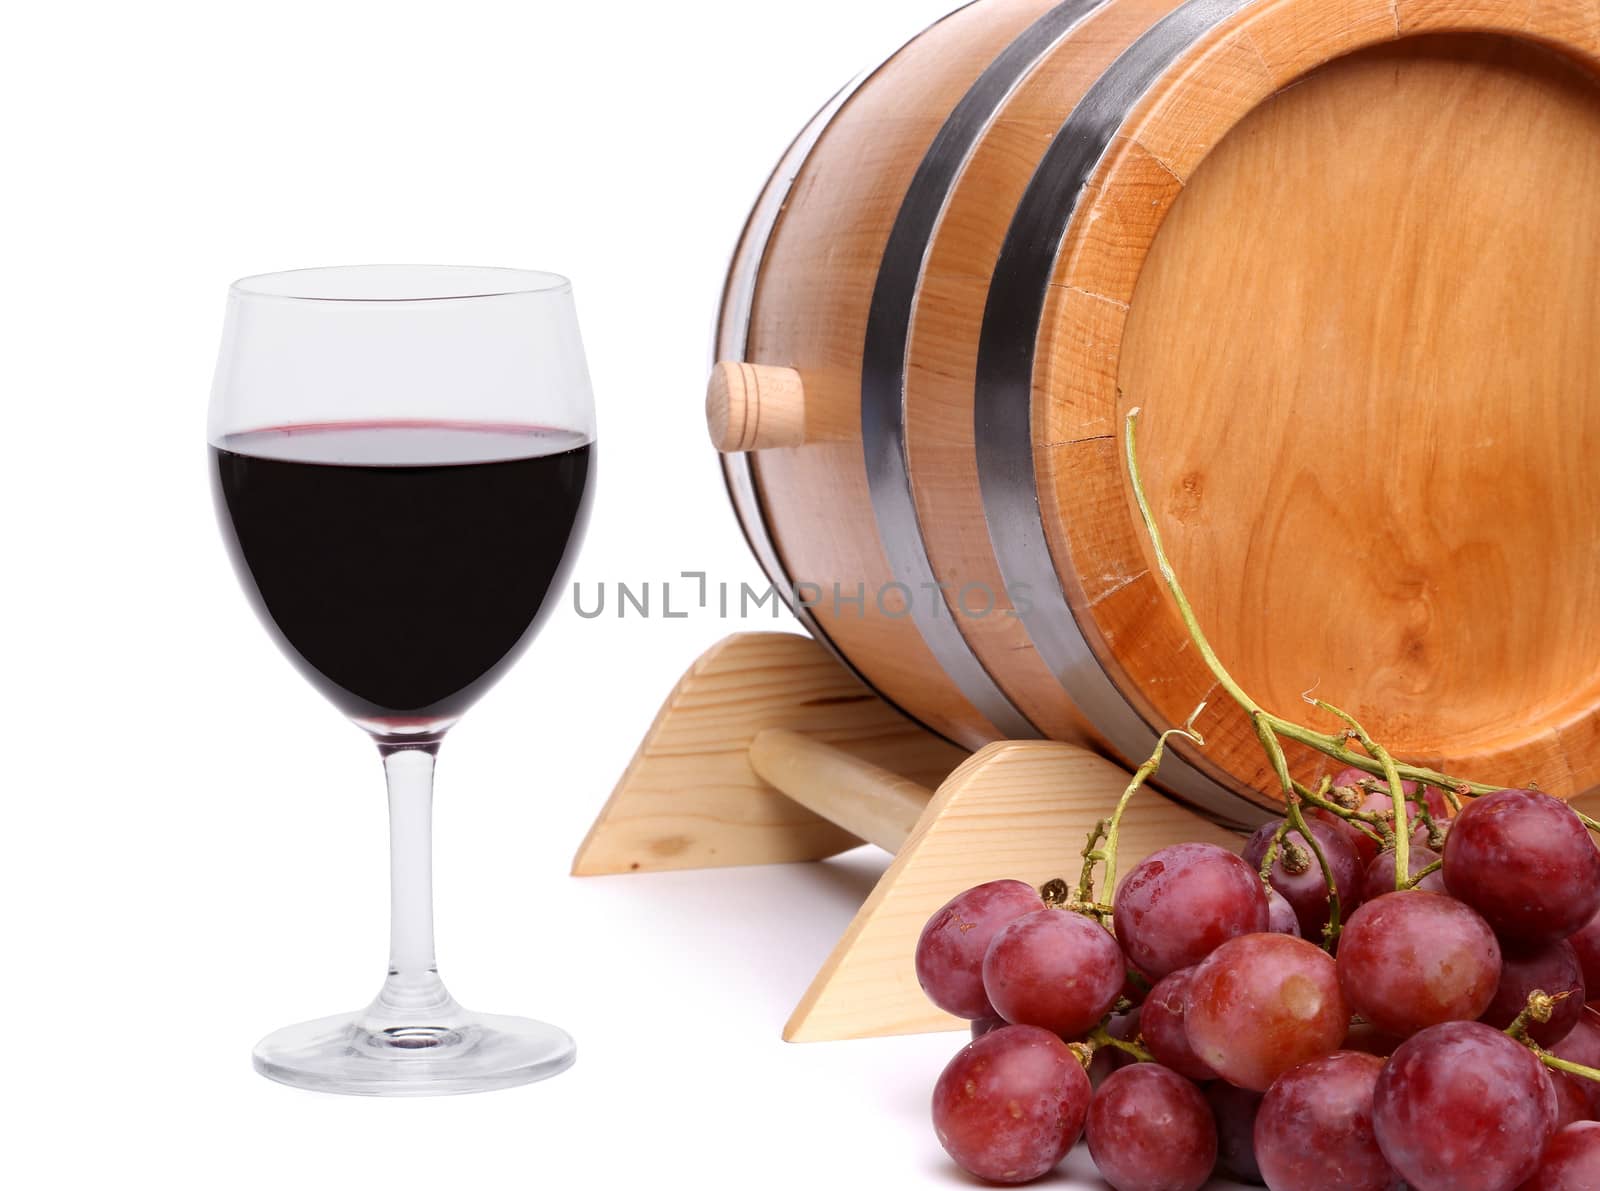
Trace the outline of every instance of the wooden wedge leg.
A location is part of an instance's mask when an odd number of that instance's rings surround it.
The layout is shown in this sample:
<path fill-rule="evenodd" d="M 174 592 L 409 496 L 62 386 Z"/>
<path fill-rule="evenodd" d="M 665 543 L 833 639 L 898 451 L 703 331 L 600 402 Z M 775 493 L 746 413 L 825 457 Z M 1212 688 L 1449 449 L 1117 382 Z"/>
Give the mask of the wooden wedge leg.
<path fill-rule="evenodd" d="M 755 736 L 766 729 L 786 729 L 844 749 L 863 761 L 932 789 L 969 755 L 920 727 L 883 702 L 810 637 L 780 633 L 752 633 L 728 637 L 701 657 L 675 688 L 577 854 L 572 869 L 575 876 L 818 860 L 857 846 L 863 841 L 781 794 L 753 770 L 748 752 Z"/>
<path fill-rule="evenodd" d="M 970 756 L 902 716 L 868 689 L 811 638 L 759 632 L 730 637 L 701 657 L 673 691 L 574 860 L 576 876 L 818 860 L 872 841 L 897 855 L 787 1022 L 784 1038 L 794 1041 L 842 1039 L 965 1028 L 929 1004 L 914 978 L 913 951 L 923 925 L 939 906 L 966 887 L 1007 876 L 1038 884 L 1058 875 L 1076 881 L 1085 839 L 1094 824 L 1109 814 L 1130 777 L 1121 767 L 1074 745 L 1043 742 L 1001 742 Z M 1235 847 L 1236 837 L 1152 790 L 1141 793 L 1122 824 L 1122 871 L 1165 844 L 1197 839 Z"/>
<path fill-rule="evenodd" d="M 966 1024 L 938 1011 L 923 995 L 913 971 L 914 948 L 924 923 L 940 905 L 962 890 L 984 881 L 1009 877 L 1039 884 L 1057 875 L 1076 882 L 1087 832 L 1110 812 L 1130 777 L 1121 767 L 1073 745 L 1041 742 L 1004 742 L 988 746 L 970 758 L 942 784 L 910 839 L 870 896 L 791 1017 L 783 1036 L 790 1041 L 819 1041 L 964 1028 Z M 1167 844 L 1196 839 L 1235 848 L 1239 838 L 1153 791 L 1141 791 L 1121 825 L 1121 872 Z"/>

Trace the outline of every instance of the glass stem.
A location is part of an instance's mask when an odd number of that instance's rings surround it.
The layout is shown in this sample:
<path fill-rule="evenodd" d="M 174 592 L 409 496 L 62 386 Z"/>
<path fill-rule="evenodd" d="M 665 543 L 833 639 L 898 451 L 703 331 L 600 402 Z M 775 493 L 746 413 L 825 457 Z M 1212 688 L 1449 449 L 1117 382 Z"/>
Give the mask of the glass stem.
<path fill-rule="evenodd" d="M 370 1023 L 380 1028 L 450 1024 L 445 1020 L 457 1008 L 437 973 L 434 946 L 431 860 L 431 821 L 433 777 L 438 741 L 409 744 L 379 743 L 387 780 L 390 823 L 391 929 L 389 970 L 383 988 L 366 1013 Z"/>

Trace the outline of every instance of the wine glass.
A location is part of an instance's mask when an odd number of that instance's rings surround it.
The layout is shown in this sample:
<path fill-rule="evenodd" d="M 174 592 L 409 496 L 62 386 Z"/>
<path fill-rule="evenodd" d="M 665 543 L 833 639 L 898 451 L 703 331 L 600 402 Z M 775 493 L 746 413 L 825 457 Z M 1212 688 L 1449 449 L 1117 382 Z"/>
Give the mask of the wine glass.
<path fill-rule="evenodd" d="M 278 1030 L 256 1045 L 254 1066 L 271 1079 L 302 1087 L 369 1095 L 444 1094 L 511 1086 L 553 1075 L 573 1063 L 575 1045 L 562 1030 L 536 1021 L 467 1012 L 453 1000 L 436 972 L 432 926 L 431 807 L 435 754 L 445 733 L 527 647 L 562 585 L 587 519 L 595 460 L 592 395 L 569 283 L 553 274 L 506 269 L 386 265 L 302 270 L 247 278 L 232 286 L 207 427 L 218 517 L 236 570 L 264 625 L 298 669 L 376 743 L 387 776 L 391 854 L 391 937 L 388 976 L 366 1009 Z"/>

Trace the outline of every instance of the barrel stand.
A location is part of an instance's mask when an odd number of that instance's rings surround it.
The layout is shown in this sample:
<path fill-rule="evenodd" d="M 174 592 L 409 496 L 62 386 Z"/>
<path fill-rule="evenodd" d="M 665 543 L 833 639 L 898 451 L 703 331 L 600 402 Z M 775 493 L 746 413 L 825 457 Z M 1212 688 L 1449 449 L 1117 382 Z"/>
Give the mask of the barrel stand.
<path fill-rule="evenodd" d="M 1038 884 L 1058 875 L 1076 881 L 1085 839 L 1096 821 L 1107 816 L 1130 777 L 1120 766 L 1073 745 L 1036 741 L 995 743 L 970 756 L 891 709 L 809 637 L 776 632 L 730 636 L 701 657 L 674 689 L 575 858 L 573 873 L 582 876 L 820 860 L 871 842 L 896 856 L 791 1015 L 782 1035 L 789 1041 L 833 1040 L 964 1028 L 965 1024 L 933 1008 L 919 989 L 911 963 L 918 934 L 933 911 L 961 890 L 990 879 L 1016 878 Z M 1122 870 L 1166 844 L 1195 839 L 1236 847 L 1237 837 L 1153 792 L 1136 801 L 1120 833 Z"/>

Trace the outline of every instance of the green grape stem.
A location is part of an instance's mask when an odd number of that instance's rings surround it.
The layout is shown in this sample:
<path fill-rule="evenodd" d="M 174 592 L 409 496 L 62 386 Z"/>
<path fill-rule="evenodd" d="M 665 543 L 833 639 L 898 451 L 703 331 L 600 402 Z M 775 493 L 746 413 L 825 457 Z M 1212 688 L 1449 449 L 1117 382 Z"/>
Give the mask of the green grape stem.
<path fill-rule="evenodd" d="M 1289 774 L 1286 757 L 1276 736 L 1257 719 L 1256 724 L 1257 734 L 1279 779 L 1287 807 L 1286 824 L 1294 829 L 1310 849 L 1318 862 L 1328 892 L 1329 920 L 1324 929 L 1324 947 L 1331 952 L 1341 931 L 1341 906 L 1336 880 L 1321 843 L 1312 831 L 1304 817 L 1299 790 Z"/>
<path fill-rule="evenodd" d="M 1110 827 L 1110 819 L 1102 819 L 1096 823 L 1089 835 L 1081 855 L 1084 860 L 1076 893 L 1076 900 L 1079 904 L 1092 902 L 1094 895 L 1094 873 L 1097 865 L 1104 855 L 1102 847 Z"/>
<path fill-rule="evenodd" d="M 1117 876 L 1120 829 L 1123 817 L 1134 796 L 1160 768 L 1169 736 L 1184 736 L 1203 748 L 1205 741 L 1194 729 L 1194 722 L 1207 706 L 1203 702 L 1194 712 L 1183 728 L 1169 730 L 1160 736 L 1151 755 L 1137 770 L 1123 792 L 1111 818 L 1096 824 L 1083 851 L 1084 864 L 1077 892 L 1077 905 L 1071 908 L 1086 909 L 1095 914 L 1109 928 L 1111 923 Z M 1094 868 L 1103 864 L 1102 887 L 1103 899 L 1098 903 L 1093 901 Z"/>
<path fill-rule="evenodd" d="M 1263 856 L 1258 875 L 1264 884 L 1270 884 L 1270 874 L 1284 843 L 1286 835 L 1292 827 L 1286 819 L 1274 833 Z"/>
<path fill-rule="evenodd" d="M 1600 1082 L 1600 1070 L 1562 1059 L 1536 1046 L 1532 1048 L 1542 1063 L 1548 1067 L 1558 1070 L 1595 1082 Z"/>
<path fill-rule="evenodd" d="M 1410 883 L 1405 888 L 1415 888 L 1427 877 L 1442 871 L 1443 863 L 1442 859 L 1433 861 L 1412 875 Z"/>
<path fill-rule="evenodd" d="M 1529 994 L 1525 1007 L 1504 1032 L 1517 1041 L 1525 1043 L 1529 1042 L 1528 1031 L 1532 1025 L 1548 1023 L 1552 1017 L 1555 1005 L 1571 993 L 1553 996 L 1538 989 Z"/>
<path fill-rule="evenodd" d="M 1537 992 L 1530 995 L 1528 1007 L 1507 1032 L 1527 1046 L 1545 1066 L 1594 1082 L 1600 1082 L 1600 1070 L 1560 1058 L 1525 1036 L 1526 1023 L 1522 1020 L 1535 1012 L 1535 1008 L 1553 1007 L 1555 1001 L 1564 998 L 1547 996 Z M 1520 1038 L 1516 1032 L 1519 1021 L 1524 1023 L 1524 1033 Z M 1543 1005 L 1535 1006 L 1535 998 L 1543 997 Z"/>
<path fill-rule="evenodd" d="M 1112 1036 L 1103 1025 L 1095 1028 L 1088 1036 L 1097 1048 L 1107 1046 L 1120 1050 L 1132 1056 L 1140 1062 L 1155 1062 L 1154 1056 L 1138 1043 L 1121 1040 Z"/>
<path fill-rule="evenodd" d="M 1295 787 L 1303 802 L 1340 818 L 1383 846 L 1389 846 L 1393 833 L 1389 828 L 1387 816 L 1379 812 L 1361 811 L 1345 807 L 1321 794 L 1309 790 L 1296 781 Z M 1330 778 L 1324 778 L 1324 783 L 1332 782 Z"/>
<path fill-rule="evenodd" d="M 1397 891 L 1410 888 L 1409 857 L 1411 832 L 1406 812 L 1406 796 L 1393 758 L 1379 745 L 1353 716 L 1325 701 L 1306 697 L 1309 703 L 1342 720 L 1349 726 L 1350 732 L 1368 754 L 1382 766 L 1390 791 L 1394 816 L 1395 886 Z"/>
<path fill-rule="evenodd" d="M 1341 805 L 1326 798 L 1324 793 L 1311 792 L 1297 782 L 1295 787 L 1303 802 L 1340 818 L 1387 849 L 1395 847 L 1395 833 L 1391 828 L 1392 815 L 1388 813 L 1358 811 Z M 1431 848 L 1442 849 L 1443 842 L 1438 824 L 1429 811 L 1424 793 L 1420 790 L 1408 799 L 1418 807 L 1418 822 L 1426 824 Z M 1442 860 L 1435 860 L 1419 870 L 1412 873 L 1404 888 L 1413 889 L 1429 876 L 1442 870 Z M 1325 777 L 1322 784 L 1324 790 L 1331 780 Z"/>
<path fill-rule="evenodd" d="M 1443 845 L 1443 836 L 1427 803 L 1426 797 L 1412 799 L 1417 808 L 1418 824 L 1426 831 L 1429 847 L 1435 850 L 1441 850 Z M 1418 878 L 1413 873 L 1413 885 Z"/>

